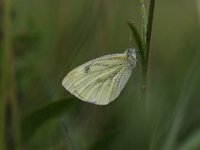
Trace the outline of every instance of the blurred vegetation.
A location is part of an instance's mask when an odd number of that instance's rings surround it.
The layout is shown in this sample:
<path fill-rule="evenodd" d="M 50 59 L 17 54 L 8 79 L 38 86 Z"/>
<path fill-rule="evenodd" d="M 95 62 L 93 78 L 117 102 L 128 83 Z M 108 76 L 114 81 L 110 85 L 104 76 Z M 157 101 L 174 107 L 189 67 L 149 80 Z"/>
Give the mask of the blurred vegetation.
<path fill-rule="evenodd" d="M 5 0 L 0 2 L 0 56 L 1 66 L 0 83 L 1 87 L 0 100 L 0 149 L 4 150 L 62 150 L 66 149 L 79 150 L 124 150 L 200 150 L 200 144 L 200 61 L 200 24 L 199 3 L 193 0 L 156 0 L 153 27 L 148 73 L 147 98 L 141 101 L 139 92 L 141 84 L 141 67 L 139 63 L 125 88 L 117 100 L 107 106 L 98 106 L 86 103 L 76 99 L 61 86 L 62 79 L 71 69 L 91 59 L 110 53 L 123 53 L 128 46 L 129 42 L 130 29 L 127 24 L 127 20 L 133 20 L 138 31 L 142 30 L 141 10 L 139 0 L 63 0 Z"/>

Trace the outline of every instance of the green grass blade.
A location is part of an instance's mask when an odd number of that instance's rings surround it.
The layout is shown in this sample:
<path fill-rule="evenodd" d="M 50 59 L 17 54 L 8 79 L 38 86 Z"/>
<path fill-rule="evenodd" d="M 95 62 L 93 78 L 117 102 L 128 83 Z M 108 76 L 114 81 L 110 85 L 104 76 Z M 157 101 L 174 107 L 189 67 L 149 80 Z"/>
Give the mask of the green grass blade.
<path fill-rule="evenodd" d="M 200 130 L 197 131 L 187 138 L 185 142 L 180 146 L 179 150 L 196 150 L 200 149 Z"/>
<path fill-rule="evenodd" d="M 76 98 L 70 98 L 68 99 L 60 100 L 49 104 L 35 111 L 22 119 L 21 123 L 22 131 L 22 137 L 24 141 L 28 140 L 31 136 L 36 130 L 36 129 L 49 120 L 53 119 L 54 118 L 58 117 L 65 112 L 71 107 L 74 106 Z"/>
<path fill-rule="evenodd" d="M 198 51 L 198 52 L 195 56 L 194 60 L 190 68 L 189 67 L 188 73 L 186 77 L 185 82 L 183 86 L 182 90 L 180 94 L 176 108 L 175 107 L 174 118 L 172 124 L 170 128 L 169 133 L 162 148 L 162 150 L 173 150 L 175 146 L 178 135 L 183 124 L 183 120 L 186 114 L 186 112 L 189 101 L 191 98 L 194 92 L 196 92 L 196 91 L 198 84 L 199 77 L 200 63 L 199 59 L 200 55 L 200 51 Z"/>
<path fill-rule="evenodd" d="M 90 149 L 91 150 L 100 150 L 108 148 L 110 146 L 111 146 L 113 140 L 115 140 L 118 132 L 113 132 L 109 133 L 100 138 L 99 140 L 94 143 Z"/>
<path fill-rule="evenodd" d="M 145 58 L 144 47 L 140 36 L 136 28 L 133 23 L 128 21 L 127 23 L 131 30 L 133 38 L 135 41 L 138 47 L 140 54 L 142 67 L 143 66 L 145 65 Z"/>
<path fill-rule="evenodd" d="M 141 0 L 141 10 L 142 24 L 142 40 L 145 46 L 146 42 L 146 38 L 147 24 L 147 14 L 144 2 L 144 0 Z"/>

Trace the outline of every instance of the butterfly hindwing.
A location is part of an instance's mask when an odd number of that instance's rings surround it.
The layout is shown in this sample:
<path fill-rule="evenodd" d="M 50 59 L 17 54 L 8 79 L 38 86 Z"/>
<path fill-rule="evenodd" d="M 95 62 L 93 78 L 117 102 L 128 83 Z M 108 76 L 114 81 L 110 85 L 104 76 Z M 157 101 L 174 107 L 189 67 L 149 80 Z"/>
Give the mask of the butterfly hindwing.
<path fill-rule="evenodd" d="M 124 87 L 131 73 L 132 72 L 127 63 L 127 56 L 124 54 L 113 54 L 111 55 L 107 55 L 90 61 L 78 67 L 73 70 L 64 78 L 62 83 L 65 88 L 71 93 L 80 99 L 87 102 L 94 103 L 99 105 L 103 105 L 107 104 L 112 101 L 117 97 L 118 97 L 121 91 Z"/>

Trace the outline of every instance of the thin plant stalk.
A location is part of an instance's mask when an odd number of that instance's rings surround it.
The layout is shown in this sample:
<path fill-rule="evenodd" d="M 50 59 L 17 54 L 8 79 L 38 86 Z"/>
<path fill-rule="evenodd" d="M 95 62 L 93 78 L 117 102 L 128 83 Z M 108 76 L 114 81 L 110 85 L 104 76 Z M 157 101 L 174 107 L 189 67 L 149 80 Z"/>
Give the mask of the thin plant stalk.
<path fill-rule="evenodd" d="M 142 41 L 145 46 L 146 43 L 146 37 L 147 23 L 147 17 L 146 10 L 144 2 L 144 0 L 142 0 L 140 1 L 141 5 L 141 11 L 142 25 Z"/>
<path fill-rule="evenodd" d="M 15 149 L 19 148 L 20 140 L 20 136 L 19 117 L 17 100 L 16 91 L 15 80 L 14 73 L 15 75 L 14 58 L 14 53 L 12 47 L 12 43 L 11 24 L 12 26 L 11 19 L 11 1 L 9 0 L 5 0 L 3 4 L 4 11 L 3 12 L 3 29 L 4 35 L 2 43 L 3 47 L 2 48 L 2 86 L 1 107 L 1 125 L 2 123 L 0 134 L 1 134 L 0 139 L 0 149 L 4 150 L 11 146 L 14 150 Z M 14 143 L 14 145 L 6 145 L 6 140 L 8 137 L 12 139 Z M 7 119 L 9 119 L 9 125 L 7 125 L 8 122 L 6 122 L 7 118 L 5 117 L 7 116 L 6 112 L 7 112 L 6 108 L 10 108 L 9 109 L 11 116 Z M 7 132 L 5 132 L 8 128 L 6 127 L 10 127 L 11 134 L 7 135 L 5 133 Z"/>
<path fill-rule="evenodd" d="M 142 99 L 145 99 L 146 95 L 147 79 L 148 64 L 150 48 L 151 36 L 152 31 L 153 19 L 154 10 L 155 0 L 150 0 L 149 9 L 148 19 L 147 18 L 146 11 L 144 3 L 144 0 L 140 0 L 141 4 L 142 25 L 142 39 L 138 32 L 133 22 L 128 22 L 128 26 L 130 27 L 132 34 L 133 38 L 135 41 L 139 50 L 140 57 L 141 61 L 142 72 L 141 89 L 141 93 Z M 148 20 L 148 22 L 146 21 Z"/>
<path fill-rule="evenodd" d="M 145 43 L 146 47 L 146 59 L 147 66 L 148 68 L 148 63 L 150 48 L 151 39 L 152 29 L 153 22 L 154 10 L 155 0 L 150 0 L 149 8 L 148 19 L 147 27 L 146 36 L 146 45 Z"/>
<path fill-rule="evenodd" d="M 72 140 L 69 134 L 68 127 L 67 129 L 67 124 L 65 122 L 63 118 L 61 118 L 61 122 L 63 126 L 65 133 L 66 140 L 67 144 L 69 150 L 75 150 Z"/>
<path fill-rule="evenodd" d="M 144 44 L 143 42 L 144 48 L 144 59 L 145 57 L 144 62 L 142 68 L 142 91 L 143 95 L 146 95 L 147 79 L 148 67 L 149 57 L 150 49 L 151 37 L 153 21 L 154 10 L 155 0 L 150 0 L 149 9 L 148 18 L 147 27 L 144 27 L 147 25 L 143 24 L 144 28 L 143 26 L 144 31 L 146 28 L 146 33 L 145 37 L 146 39 Z M 145 7 L 143 6 L 144 2 L 143 1 L 142 7 Z M 146 18 L 141 17 L 144 19 Z"/>
<path fill-rule="evenodd" d="M 1 86 L 0 92 L 1 90 L 0 97 L 0 149 L 4 150 L 5 148 L 5 107 L 6 109 L 5 104 L 5 98 L 3 90 L 3 86 Z"/>

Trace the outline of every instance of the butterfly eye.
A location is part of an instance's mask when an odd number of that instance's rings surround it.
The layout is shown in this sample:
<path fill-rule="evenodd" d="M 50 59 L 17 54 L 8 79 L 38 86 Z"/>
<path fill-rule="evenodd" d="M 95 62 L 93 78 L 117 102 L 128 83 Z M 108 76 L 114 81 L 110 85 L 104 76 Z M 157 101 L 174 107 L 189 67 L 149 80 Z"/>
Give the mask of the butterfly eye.
<path fill-rule="evenodd" d="M 134 59 L 132 60 L 136 61 L 136 50 L 133 48 L 128 48 L 128 50 L 126 52 L 129 59 Z"/>

